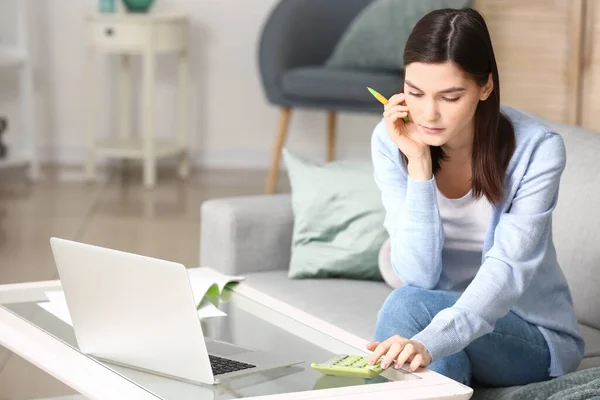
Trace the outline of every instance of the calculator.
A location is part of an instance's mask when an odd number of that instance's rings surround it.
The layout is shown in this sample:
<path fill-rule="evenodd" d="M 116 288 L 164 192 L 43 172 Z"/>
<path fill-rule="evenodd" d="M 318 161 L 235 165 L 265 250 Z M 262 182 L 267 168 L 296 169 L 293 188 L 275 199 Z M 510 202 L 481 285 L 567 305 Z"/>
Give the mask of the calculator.
<path fill-rule="evenodd" d="M 369 365 L 367 362 L 369 356 L 361 356 L 353 355 L 339 354 L 322 363 L 311 363 L 311 368 L 312 368 L 324 374 L 329 375 L 364 378 L 368 379 L 376 376 L 385 370 L 380 365 L 382 359 L 378 360 L 375 364 Z"/>

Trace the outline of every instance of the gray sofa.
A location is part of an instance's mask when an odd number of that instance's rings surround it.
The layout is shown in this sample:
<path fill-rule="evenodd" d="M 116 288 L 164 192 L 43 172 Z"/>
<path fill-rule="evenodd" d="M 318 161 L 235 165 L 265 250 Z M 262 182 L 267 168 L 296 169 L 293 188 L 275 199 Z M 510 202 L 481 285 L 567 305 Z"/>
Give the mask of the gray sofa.
<path fill-rule="evenodd" d="M 277 298 L 366 339 L 372 339 L 378 310 L 391 290 L 385 283 L 336 279 L 308 280 L 291 280 L 287 277 L 293 224 L 293 217 L 289 193 L 280 195 L 227 198 L 206 201 L 201 207 L 201 224 L 200 265 L 213 267 L 225 273 L 245 275 L 249 284 Z M 543 120 L 563 136 L 567 150 L 567 166 L 562 178 L 559 200 L 553 219 L 554 239 L 561 265 L 570 285 L 582 332 L 586 341 L 585 357 L 579 369 L 600 366 L 600 231 L 600 134 L 572 126 Z M 508 399 L 517 387 L 498 389 L 475 388 L 475 399 Z"/>

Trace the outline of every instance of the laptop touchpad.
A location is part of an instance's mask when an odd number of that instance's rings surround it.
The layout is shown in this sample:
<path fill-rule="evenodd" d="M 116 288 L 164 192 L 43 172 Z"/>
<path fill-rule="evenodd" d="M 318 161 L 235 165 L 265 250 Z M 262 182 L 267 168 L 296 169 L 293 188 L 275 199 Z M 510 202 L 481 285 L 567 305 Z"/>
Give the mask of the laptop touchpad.
<path fill-rule="evenodd" d="M 219 356 L 230 356 L 250 352 L 254 350 L 250 349 L 223 342 L 212 340 L 206 340 L 206 345 L 208 353 Z"/>

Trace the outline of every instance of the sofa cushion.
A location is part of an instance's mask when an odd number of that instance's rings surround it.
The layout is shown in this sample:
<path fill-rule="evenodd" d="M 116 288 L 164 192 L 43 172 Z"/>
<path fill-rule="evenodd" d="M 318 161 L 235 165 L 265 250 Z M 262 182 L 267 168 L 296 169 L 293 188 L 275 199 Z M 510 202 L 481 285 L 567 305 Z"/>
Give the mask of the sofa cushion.
<path fill-rule="evenodd" d="M 285 94 L 297 98 L 325 101 L 346 101 L 368 104 L 379 104 L 367 90 L 368 85 L 388 98 L 393 94 L 401 91 L 403 83 L 403 75 L 399 73 L 377 73 L 354 71 L 341 71 L 331 70 L 321 67 L 301 67 L 290 70 L 284 74 L 282 86 Z"/>
<path fill-rule="evenodd" d="M 600 156 L 600 133 L 573 126 L 555 122 L 536 116 L 552 129 L 561 135 L 565 143 L 567 158 L 566 167 L 562 176 L 558 202 L 553 217 L 553 238 L 557 252 L 558 260 L 567 279 L 573 298 L 575 308 L 579 321 L 590 326 L 600 329 L 600 290 L 598 290 L 597 278 L 600 272 L 600 247 L 597 243 L 600 232 L 600 181 Z"/>
<path fill-rule="evenodd" d="M 581 370 L 589 368 L 600 367 L 600 357 L 587 357 L 582 360 L 582 361 L 577 369 L 577 370 Z"/>
<path fill-rule="evenodd" d="M 587 325 L 579 324 L 579 327 L 585 342 L 585 348 L 584 357 L 587 358 L 596 357 L 600 357 L 600 331 Z"/>
<path fill-rule="evenodd" d="M 376 323 L 378 311 L 392 289 L 383 282 L 340 279 L 306 279 L 298 280 L 288 279 L 287 270 L 274 271 L 246 274 L 247 281 L 249 285 L 271 296 L 360 337 L 367 340 L 372 340 Z"/>
<path fill-rule="evenodd" d="M 512 397 L 522 386 L 516 386 L 501 388 L 496 388 L 482 387 L 477 385 L 473 385 L 473 389 L 474 391 L 471 400 L 513 400 Z"/>
<path fill-rule="evenodd" d="M 335 161 L 322 165 L 298 156 L 284 149 L 283 154 L 292 190 L 292 206 L 294 221 L 289 274 L 289 278 L 340 278 L 382 281 L 377 264 L 379 249 L 388 236 L 383 224 L 385 211 L 373 177 L 373 165 L 368 161 Z"/>
<path fill-rule="evenodd" d="M 378 261 L 379 270 L 381 274 L 384 281 L 392 288 L 398 288 L 404 285 L 402 281 L 393 269 L 391 261 L 391 240 L 392 239 L 388 238 L 381 247 L 379 252 Z"/>

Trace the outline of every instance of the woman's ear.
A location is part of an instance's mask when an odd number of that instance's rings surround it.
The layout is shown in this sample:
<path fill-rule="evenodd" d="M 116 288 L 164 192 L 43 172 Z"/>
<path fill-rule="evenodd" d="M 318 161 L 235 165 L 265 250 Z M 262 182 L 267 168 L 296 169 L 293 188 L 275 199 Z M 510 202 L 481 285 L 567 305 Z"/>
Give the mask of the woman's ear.
<path fill-rule="evenodd" d="M 487 82 L 482 88 L 480 94 L 480 101 L 485 101 L 489 97 L 492 92 L 494 88 L 493 78 L 492 77 L 492 73 L 490 73 L 488 77 L 488 81 Z"/>

